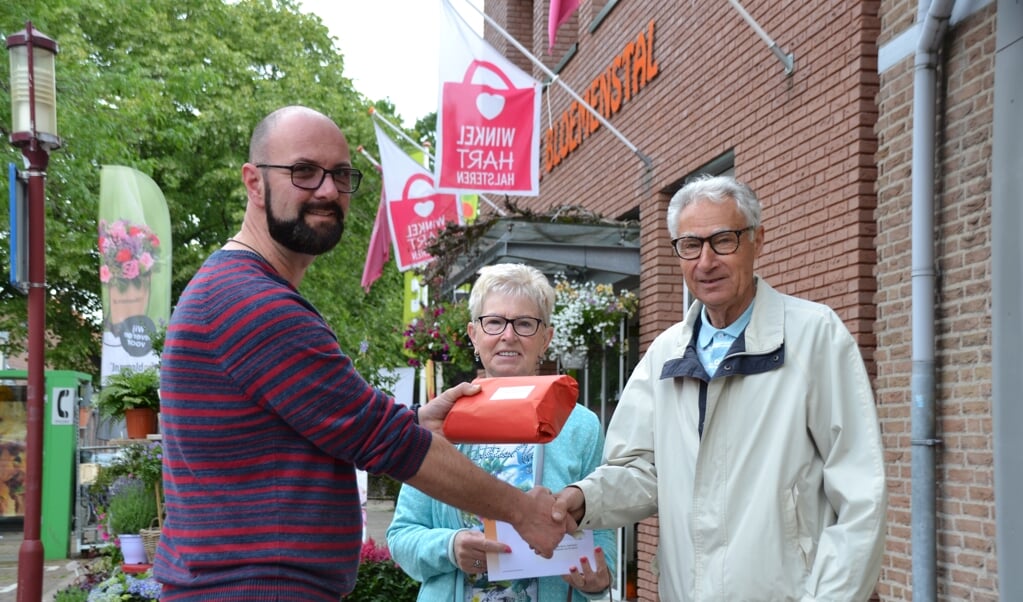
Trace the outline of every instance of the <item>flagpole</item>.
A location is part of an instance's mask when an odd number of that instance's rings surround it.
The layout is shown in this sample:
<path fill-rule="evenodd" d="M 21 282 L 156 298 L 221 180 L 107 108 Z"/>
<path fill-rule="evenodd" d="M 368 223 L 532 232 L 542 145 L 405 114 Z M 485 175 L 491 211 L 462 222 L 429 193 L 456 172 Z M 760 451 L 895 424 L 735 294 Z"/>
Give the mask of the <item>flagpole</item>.
<path fill-rule="evenodd" d="M 357 151 L 362 155 L 378 170 L 382 170 L 380 163 L 371 155 L 365 149 L 362 145 L 358 145 Z"/>
<path fill-rule="evenodd" d="M 575 100 L 588 111 L 605 127 L 639 157 L 649 171 L 653 169 L 653 161 L 643 153 L 597 111 L 554 73 L 481 9 L 475 6 L 470 0 L 465 1 L 485 19 L 485 21 L 489 24 L 522 53 L 552 80 L 560 85 Z M 468 26 L 464 19 L 457 11 L 452 11 L 460 19 Z"/>
<path fill-rule="evenodd" d="M 432 159 L 432 156 L 427 149 L 414 140 L 409 136 L 400 128 L 382 116 L 372 107 L 370 107 L 370 113 L 372 117 L 377 119 L 387 126 L 405 140 L 424 153 L 427 157 Z"/>
<path fill-rule="evenodd" d="M 392 130 L 419 150 L 423 152 L 426 157 L 432 160 L 433 156 L 430 151 L 408 136 L 403 130 L 392 123 L 382 116 L 372 107 L 370 107 L 370 113 L 372 117 L 378 120 L 387 126 Z M 501 216 L 507 216 L 505 212 L 485 195 L 481 193 L 476 194 L 481 198 L 493 209 Z"/>
<path fill-rule="evenodd" d="M 795 67 L 793 53 L 785 53 L 777 44 L 759 25 L 737 0 L 728 0 L 735 9 L 768 47 L 771 52 L 782 62 L 785 75 L 791 75 Z"/>

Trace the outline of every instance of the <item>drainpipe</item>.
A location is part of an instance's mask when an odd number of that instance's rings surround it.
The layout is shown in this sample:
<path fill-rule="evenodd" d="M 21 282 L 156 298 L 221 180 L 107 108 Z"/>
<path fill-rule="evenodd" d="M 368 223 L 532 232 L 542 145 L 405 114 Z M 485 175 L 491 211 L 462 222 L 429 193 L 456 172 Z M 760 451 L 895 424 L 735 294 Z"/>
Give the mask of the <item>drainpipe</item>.
<path fill-rule="evenodd" d="M 911 486 L 913 600 L 917 602 L 932 602 L 936 600 L 935 448 L 942 442 L 935 435 L 935 332 L 934 199 L 935 153 L 936 77 L 937 55 L 955 0 L 921 0 L 919 6 L 920 36 L 915 57 L 912 146 L 912 320 L 911 437 L 912 451 Z"/>

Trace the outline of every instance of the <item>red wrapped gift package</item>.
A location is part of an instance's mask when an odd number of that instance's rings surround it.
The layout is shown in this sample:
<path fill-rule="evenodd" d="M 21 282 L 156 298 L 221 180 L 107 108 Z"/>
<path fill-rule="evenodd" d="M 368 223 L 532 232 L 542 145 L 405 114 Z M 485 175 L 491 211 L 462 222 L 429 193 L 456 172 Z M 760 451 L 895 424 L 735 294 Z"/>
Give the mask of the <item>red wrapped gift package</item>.
<path fill-rule="evenodd" d="M 549 375 L 545 376 L 479 378 L 473 381 L 483 387 L 478 394 L 460 398 L 446 416 L 443 428 L 445 437 L 455 443 L 547 443 L 557 436 L 575 406 L 578 396 L 578 384 L 570 375 Z"/>

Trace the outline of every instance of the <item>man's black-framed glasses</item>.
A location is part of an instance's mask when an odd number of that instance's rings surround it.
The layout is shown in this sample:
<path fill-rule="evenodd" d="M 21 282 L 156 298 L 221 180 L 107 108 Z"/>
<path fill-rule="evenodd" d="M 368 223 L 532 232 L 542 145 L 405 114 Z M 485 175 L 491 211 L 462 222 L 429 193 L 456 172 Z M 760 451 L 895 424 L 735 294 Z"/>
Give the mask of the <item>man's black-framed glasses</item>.
<path fill-rule="evenodd" d="M 354 193 L 361 183 L 362 173 L 357 169 L 349 167 L 340 167 L 333 169 L 326 169 L 314 164 L 300 162 L 290 165 L 266 164 L 255 164 L 259 168 L 268 168 L 285 169 L 290 171 L 292 184 L 298 188 L 306 190 L 317 190 L 322 184 L 329 173 L 338 191 L 342 193 Z"/>
<path fill-rule="evenodd" d="M 683 259 L 692 260 L 700 257 L 705 243 L 709 244 L 714 253 L 718 255 L 729 255 L 735 253 L 740 245 L 741 235 L 755 228 L 753 225 L 742 229 L 717 232 L 708 237 L 684 236 L 672 240 L 671 245 L 676 255 Z"/>
<path fill-rule="evenodd" d="M 544 321 L 538 318 L 528 317 L 519 317 L 511 319 L 496 315 L 484 315 L 477 319 L 484 333 L 491 335 L 501 335 L 510 323 L 514 331 L 518 336 L 527 337 L 535 335 Z"/>

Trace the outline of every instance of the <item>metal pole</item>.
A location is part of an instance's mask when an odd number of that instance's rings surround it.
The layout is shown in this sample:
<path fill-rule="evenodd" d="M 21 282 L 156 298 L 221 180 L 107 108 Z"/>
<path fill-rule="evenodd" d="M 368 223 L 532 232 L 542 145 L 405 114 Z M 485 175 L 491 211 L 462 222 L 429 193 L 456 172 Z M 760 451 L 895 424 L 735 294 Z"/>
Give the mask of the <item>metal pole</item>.
<path fill-rule="evenodd" d="M 607 418 L 607 369 L 607 349 L 606 347 L 602 349 L 601 356 L 601 362 L 600 409 L 600 418 L 602 426 L 606 430 L 608 421 Z"/>
<path fill-rule="evenodd" d="M 27 302 L 28 324 L 28 355 L 26 419 L 26 469 L 24 527 L 23 540 L 19 550 L 17 596 L 18 602 L 40 602 L 42 598 L 44 548 L 41 539 L 41 497 L 43 470 L 43 421 L 45 390 L 45 254 L 45 202 L 44 179 L 49 157 L 48 151 L 40 140 L 36 125 L 36 100 L 33 32 L 31 22 L 26 22 L 26 28 L 30 137 L 20 145 L 28 166 L 28 298 Z"/>
<path fill-rule="evenodd" d="M 737 0 L 728 0 L 731 4 L 756 33 L 768 46 L 772 53 L 782 62 L 785 74 L 790 76 L 793 72 L 795 67 L 793 54 L 784 52 L 775 42 L 759 25 Z"/>
<path fill-rule="evenodd" d="M 41 503 L 43 448 L 43 420 L 45 392 L 45 336 L 45 207 L 44 182 L 48 153 L 38 148 L 37 140 L 33 140 L 31 145 L 23 149 L 23 154 L 29 162 L 28 180 L 29 280 L 28 301 L 28 393 L 27 397 L 26 466 L 24 536 L 19 552 L 17 602 L 36 602 L 42 599 L 43 564 L 44 550 L 40 537 L 41 529 Z"/>

